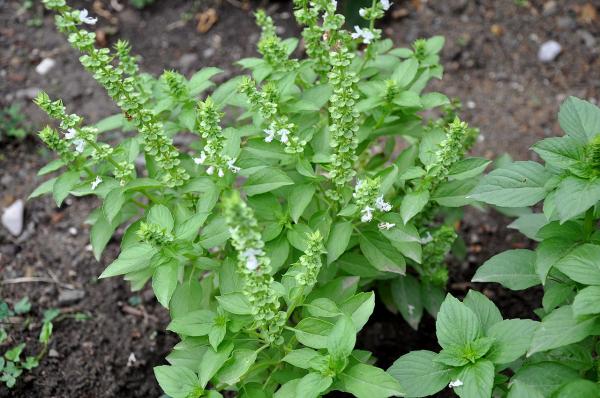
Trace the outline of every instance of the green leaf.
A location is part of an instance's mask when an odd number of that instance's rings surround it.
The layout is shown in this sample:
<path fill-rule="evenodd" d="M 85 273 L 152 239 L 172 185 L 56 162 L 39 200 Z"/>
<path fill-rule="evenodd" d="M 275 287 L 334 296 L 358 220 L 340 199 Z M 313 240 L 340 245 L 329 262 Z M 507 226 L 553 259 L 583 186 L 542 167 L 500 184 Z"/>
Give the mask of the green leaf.
<path fill-rule="evenodd" d="M 389 374 L 379 368 L 370 365 L 359 363 L 346 370 L 338 376 L 343 391 L 350 393 L 359 398 L 385 398 L 395 396 L 403 396 L 405 393 L 399 382 Z"/>
<path fill-rule="evenodd" d="M 472 198 L 494 205 L 506 207 L 517 207 L 532 206 L 545 198 L 547 192 L 545 186 L 551 175 L 545 170 L 543 166 L 535 162 L 529 161 L 517 161 L 506 166 L 495 170 L 484 177 L 471 195 Z"/>
<path fill-rule="evenodd" d="M 214 324 L 215 315 L 212 311 L 206 310 L 198 310 L 187 313 L 180 317 L 174 318 L 166 329 L 185 336 L 202 336 L 207 335 Z"/>
<path fill-rule="evenodd" d="M 95 126 L 99 133 L 101 133 L 122 128 L 125 123 L 125 118 L 123 114 L 119 113 L 119 114 L 112 115 L 105 118 L 96 123 Z"/>
<path fill-rule="evenodd" d="M 561 238 L 551 238 L 543 240 L 538 246 L 536 250 L 536 255 L 535 270 L 543 284 L 545 284 L 547 276 L 550 270 L 560 261 L 573 250 L 577 243 L 569 239 L 565 235 Z"/>
<path fill-rule="evenodd" d="M 310 315 L 317 317 L 323 317 L 327 318 L 336 317 L 341 314 L 340 310 L 335 302 L 327 298 L 318 298 L 318 299 L 311 301 L 310 304 L 305 304 L 304 306 L 308 311 Z"/>
<path fill-rule="evenodd" d="M 316 398 L 321 396 L 321 393 L 328 389 L 332 382 L 333 381 L 331 377 L 325 376 L 318 373 L 309 373 L 301 378 L 296 387 L 296 398 Z"/>
<path fill-rule="evenodd" d="M 209 334 L 209 342 L 213 349 L 217 350 L 219 346 L 225 337 L 227 330 L 227 323 L 219 323 L 221 324 L 216 324 L 211 327 Z"/>
<path fill-rule="evenodd" d="M 517 383 L 530 388 L 524 390 L 528 390 L 539 392 L 541 397 L 548 397 L 562 385 L 579 378 L 579 374 L 574 370 L 562 364 L 553 362 L 540 362 L 542 363 L 529 364 L 520 368 L 512 378 L 510 382 L 511 386 L 509 397 L 519 397 L 512 391 Z"/>
<path fill-rule="evenodd" d="M 313 360 L 321 356 L 317 351 L 307 348 L 301 348 L 289 352 L 282 360 L 296 367 L 303 369 L 309 369 Z"/>
<path fill-rule="evenodd" d="M 112 223 L 115 218 L 121 210 L 125 202 L 125 196 L 123 188 L 119 187 L 110 191 L 106 197 L 102 205 L 102 210 L 107 222 Z"/>
<path fill-rule="evenodd" d="M 170 232 L 173 230 L 174 224 L 174 220 L 170 210 L 164 205 L 159 204 L 153 206 L 150 209 L 147 216 L 147 222 L 158 225 Z"/>
<path fill-rule="evenodd" d="M 297 338 L 300 343 L 308 347 L 316 349 L 322 349 L 327 348 L 328 342 L 328 337 L 334 326 L 332 323 L 316 318 L 309 317 L 301 320 L 296 326 L 294 330 Z"/>
<path fill-rule="evenodd" d="M 555 194 L 556 207 L 561 223 L 574 218 L 598 203 L 600 200 L 600 179 L 586 180 L 574 176 L 570 176 L 561 181 Z"/>
<path fill-rule="evenodd" d="M 351 318 L 346 315 L 341 315 L 327 337 L 327 349 L 334 359 L 343 359 L 348 357 L 353 351 L 356 340 L 356 332 Z"/>
<path fill-rule="evenodd" d="M 217 351 L 213 350 L 213 348 L 209 347 L 203 357 L 199 372 L 200 383 L 204 387 L 223 366 L 229 358 L 234 346 L 232 342 L 221 346 Z"/>
<path fill-rule="evenodd" d="M 42 176 L 50 173 L 55 171 L 66 165 L 62 159 L 55 159 L 40 169 L 37 174 L 38 176 Z"/>
<path fill-rule="evenodd" d="M 250 196 L 272 191 L 283 186 L 291 185 L 295 184 L 285 173 L 278 169 L 274 168 L 264 168 L 251 175 L 244 185 L 245 192 Z"/>
<path fill-rule="evenodd" d="M 90 236 L 90 240 L 95 258 L 99 261 L 102 253 L 113 235 L 118 225 L 116 222 L 110 223 L 107 221 L 102 211 L 94 224 L 91 230 Z"/>
<path fill-rule="evenodd" d="M 206 249 L 212 248 L 224 243 L 229 239 L 230 235 L 229 228 L 226 222 L 224 217 L 220 216 L 216 216 L 210 220 L 208 224 L 204 227 L 200 235 L 200 239 L 199 241 L 200 245 Z"/>
<path fill-rule="evenodd" d="M 310 184 L 302 184 L 294 187 L 290 194 L 288 202 L 290 210 L 290 214 L 294 222 L 297 223 L 300 218 L 311 201 L 316 191 L 315 185 Z"/>
<path fill-rule="evenodd" d="M 503 320 L 491 326 L 486 335 L 495 338 L 493 345 L 486 358 L 497 364 L 506 364 L 515 361 L 527 352 L 534 335 L 540 324 L 541 323 L 531 320 L 513 319 Z"/>
<path fill-rule="evenodd" d="M 186 278 L 183 282 L 178 284 L 170 302 L 170 315 L 173 320 L 181 317 L 184 315 L 202 308 L 202 303 L 203 295 L 202 288 L 198 280 Z"/>
<path fill-rule="evenodd" d="M 476 398 L 491 397 L 494 380 L 494 367 L 493 363 L 484 359 L 476 362 L 476 363 L 464 366 L 456 379 L 462 381 L 462 385 L 454 388 L 454 392 L 461 398 Z"/>
<path fill-rule="evenodd" d="M 255 350 L 245 349 L 238 349 L 233 351 L 232 355 L 218 372 L 215 376 L 218 381 L 227 385 L 235 385 L 246 373 L 255 362 L 257 357 L 257 353 Z"/>
<path fill-rule="evenodd" d="M 199 213 L 194 215 L 190 218 L 185 221 L 181 224 L 177 225 L 174 232 L 176 237 L 178 240 L 193 241 L 198 234 L 199 230 L 202 226 L 208 215 Z"/>
<path fill-rule="evenodd" d="M 141 270 L 149 266 L 150 260 L 157 250 L 148 244 L 141 243 L 129 247 L 125 250 L 122 251 L 117 259 L 109 265 L 99 277 L 100 278 L 105 278 L 129 273 Z"/>
<path fill-rule="evenodd" d="M 570 97 L 561 105 L 558 117 L 561 128 L 569 135 L 575 138 L 580 142 L 585 144 L 600 133 L 600 109 L 589 102 L 574 97 Z"/>
<path fill-rule="evenodd" d="M 352 223 L 348 221 L 338 221 L 332 226 L 327 243 L 327 264 L 330 264 L 339 258 L 345 252 L 351 237 L 353 229 Z"/>
<path fill-rule="evenodd" d="M 491 161 L 484 158 L 467 158 L 459 161 L 453 164 L 450 168 L 448 176 L 450 179 L 461 180 L 474 177 L 480 175 L 487 167 L 491 162 Z"/>
<path fill-rule="evenodd" d="M 484 332 L 487 336 L 487 331 L 494 325 L 502 321 L 503 319 L 501 313 L 494 303 L 483 294 L 474 290 L 470 290 L 462 303 L 472 310 L 476 314 L 480 321 Z"/>
<path fill-rule="evenodd" d="M 575 343 L 580 341 L 592 334 L 598 334 L 600 327 L 597 319 L 593 318 L 581 320 L 576 319 L 571 306 L 564 306 L 555 310 L 544 318 L 534 336 L 528 352 L 526 356 L 530 356 L 535 353 L 545 351 Z"/>
<path fill-rule="evenodd" d="M 30 199 L 38 197 L 49 193 L 53 191 L 53 189 L 54 185 L 58 178 L 56 177 L 48 180 L 39 185 L 28 197 L 28 199 Z"/>
<path fill-rule="evenodd" d="M 538 142 L 532 146 L 532 150 L 538 154 L 544 160 L 553 166 L 563 169 L 567 169 L 578 164 L 584 156 L 583 146 L 572 137 L 568 136 L 561 137 L 557 137 L 547 138 Z"/>
<path fill-rule="evenodd" d="M 24 295 L 24 297 L 15 303 L 13 309 L 15 313 L 15 314 L 19 315 L 28 313 L 31 309 L 31 302 L 30 302 L 28 297 Z"/>
<path fill-rule="evenodd" d="M 188 88 L 190 92 L 190 94 L 194 96 L 200 93 L 204 90 L 212 85 L 212 82 L 209 81 L 212 77 L 223 72 L 223 70 L 219 68 L 213 67 L 206 67 L 208 68 L 203 68 L 192 76 L 188 84 Z"/>
<path fill-rule="evenodd" d="M 515 229 L 527 237 L 533 240 L 537 240 L 537 233 L 543 226 L 547 225 L 549 221 L 546 216 L 542 213 L 530 213 L 521 215 L 514 221 L 508 225 L 508 228 Z"/>
<path fill-rule="evenodd" d="M 357 332 L 361 330 L 367 322 L 373 312 L 375 305 L 375 294 L 372 292 L 362 292 L 355 295 L 341 303 L 340 308 L 345 314 L 350 316 Z"/>
<path fill-rule="evenodd" d="M 219 296 L 216 296 L 216 298 L 219 303 L 224 310 L 233 314 L 242 315 L 247 315 L 252 314 L 252 308 L 248 300 L 243 293 L 230 293 Z"/>
<path fill-rule="evenodd" d="M 416 75 L 419 67 L 419 64 L 417 60 L 413 58 L 408 59 L 408 60 L 401 62 L 398 66 L 394 71 L 391 77 L 396 83 L 400 88 L 406 87 L 412 82 Z"/>
<path fill-rule="evenodd" d="M 465 305 L 448 293 L 440 308 L 436 322 L 436 335 L 439 343 L 442 348 L 448 348 L 454 345 L 460 347 L 464 346 L 480 337 L 481 337 L 482 329 L 479 319 L 475 313 Z"/>
<path fill-rule="evenodd" d="M 177 285 L 179 267 L 176 261 L 174 260 L 162 265 L 158 266 L 154 271 L 152 279 L 152 287 L 157 299 L 165 308 L 169 308 L 169 303 Z"/>
<path fill-rule="evenodd" d="M 585 315 L 598 314 L 600 313 L 600 286 L 588 286 L 577 293 L 573 302 L 573 311 L 575 316 L 578 317 Z"/>
<path fill-rule="evenodd" d="M 80 181 L 80 173 L 77 171 L 68 171 L 58 177 L 53 186 L 53 196 L 57 205 L 60 206 L 69 193 Z"/>
<path fill-rule="evenodd" d="M 600 285 L 600 246 L 588 243 L 579 246 L 574 249 L 565 256 L 554 265 L 557 269 L 566 274 L 570 278 L 575 281 L 587 285 Z"/>
<path fill-rule="evenodd" d="M 21 355 L 25 347 L 25 343 L 22 343 L 8 350 L 4 353 L 4 357 L 9 361 L 15 362 L 19 362 L 20 355 Z"/>
<path fill-rule="evenodd" d="M 154 374 L 162 390 L 168 395 L 173 398 L 187 398 L 202 391 L 197 375 L 191 370 L 185 367 L 164 365 L 162 366 L 154 367 Z"/>
<path fill-rule="evenodd" d="M 408 223 L 413 217 L 422 211 L 425 206 L 428 202 L 430 197 L 429 191 L 414 191 L 407 194 L 403 199 L 400 208 L 400 213 L 404 224 Z"/>
<path fill-rule="evenodd" d="M 380 234 L 373 232 L 366 232 L 362 234 L 361 233 L 359 241 L 361 250 L 363 254 L 375 268 L 381 271 L 405 275 L 406 265 L 404 258 L 389 242 L 382 238 Z"/>
<path fill-rule="evenodd" d="M 455 180 L 442 183 L 438 187 L 433 193 L 432 200 L 436 201 L 439 204 L 446 207 L 462 207 L 472 203 L 473 199 L 469 196 L 473 190 L 477 185 L 479 180 L 475 178 L 462 180 Z"/>
<path fill-rule="evenodd" d="M 396 307 L 400 312 L 405 321 L 414 329 L 417 330 L 423 313 L 423 305 L 421 299 L 420 285 L 417 279 L 410 275 L 404 275 L 406 276 L 395 278 L 392 282 L 390 287 L 392 295 L 392 298 Z"/>
<path fill-rule="evenodd" d="M 495 256 L 484 263 L 477 271 L 472 280 L 474 282 L 496 282 L 513 290 L 522 290 L 540 284 L 541 282 L 535 270 L 535 261 L 536 257 L 535 252 L 523 249 L 509 250 Z"/>
<path fill-rule="evenodd" d="M 442 106 L 449 105 L 450 101 L 446 95 L 436 92 L 425 93 L 421 98 L 421 101 L 424 109 L 431 109 Z"/>
<path fill-rule="evenodd" d="M 596 398 L 600 396 L 600 386 L 596 383 L 589 380 L 580 379 L 572 381 L 564 385 L 554 392 L 551 398 Z"/>
<path fill-rule="evenodd" d="M 424 397 L 432 395 L 443 389 L 450 381 L 452 370 L 444 365 L 433 360 L 437 355 L 435 352 L 421 350 L 423 351 L 413 351 L 397 359 L 387 371 L 392 376 L 399 381 L 401 386 L 405 386 L 406 396 L 413 397 Z"/>

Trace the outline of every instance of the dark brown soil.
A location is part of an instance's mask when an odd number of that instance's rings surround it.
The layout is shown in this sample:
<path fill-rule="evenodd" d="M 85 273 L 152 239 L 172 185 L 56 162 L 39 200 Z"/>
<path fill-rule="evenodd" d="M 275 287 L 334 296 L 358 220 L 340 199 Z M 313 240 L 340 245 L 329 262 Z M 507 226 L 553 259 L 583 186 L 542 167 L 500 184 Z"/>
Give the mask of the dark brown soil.
<path fill-rule="evenodd" d="M 89 228 L 83 222 L 96 203 L 90 200 L 70 199 L 58 210 L 50 198 L 32 200 L 26 204 L 25 232 L 16 240 L 0 227 L 0 273 L 4 283 L 22 277 L 45 277 L 50 283 L 5 283 L 0 284 L 0 298 L 12 304 L 25 295 L 33 302 L 32 323 L 19 322 L 11 326 L 11 337 L 28 343 L 28 353 L 38 351 L 39 318 L 45 309 L 59 307 L 64 314 L 83 312 L 91 317 L 83 322 L 68 317 L 56 322 L 49 355 L 44 358 L 39 368 L 21 378 L 13 390 L 0 389 L 0 397 L 159 397 L 161 393 L 152 375 L 152 367 L 161 364 L 176 339 L 164 330 L 169 317 L 146 290 L 134 294 L 120 278 L 97 281 L 97 277 L 119 248 L 114 241 L 99 264 L 87 249 Z M 490 158 L 506 152 L 521 160 L 531 156 L 527 149 L 535 140 L 560 133 L 555 119 L 559 104 L 568 94 L 598 101 L 600 86 L 600 21 L 586 4 L 600 11 L 599 0 L 530 1 L 530 7 L 517 6 L 513 1 L 478 0 L 420 1 L 398 0 L 392 9 L 397 15 L 384 23 L 385 32 L 399 45 L 407 45 L 417 38 L 438 34 L 448 37 L 442 60 L 446 67 L 445 80 L 434 83 L 434 89 L 464 100 L 464 119 L 481 128 L 483 138 L 474 151 Z M 220 19 L 206 34 L 197 33 L 195 19 L 185 22 L 181 16 L 191 11 L 194 2 L 181 0 L 159 0 L 141 12 L 125 4 L 124 10 L 116 13 L 105 0 L 95 2 L 111 13 L 112 18 L 100 18 L 98 29 L 108 34 L 109 44 L 120 38 L 128 39 L 142 59 L 142 70 L 156 74 L 171 67 L 188 74 L 204 66 L 220 66 L 230 76 L 237 72 L 230 64 L 241 57 L 254 55 L 258 32 L 250 12 L 235 6 L 236 0 L 195 2 L 201 11 L 214 6 Z M 69 110 L 78 112 L 93 122 L 117 111 L 105 94 L 80 66 L 76 54 L 52 25 L 52 17 L 36 9 L 22 10 L 22 1 L 0 0 L 0 105 L 21 104 L 34 130 L 46 123 L 46 117 L 29 101 L 40 88 L 52 96 L 63 98 Z M 452 260 L 450 291 L 459 297 L 465 294 L 477 265 L 500 251 L 529 244 L 514 231 L 506 229 L 507 218 L 470 209 L 460 229 L 469 249 L 465 260 Z M 379 305 L 371 321 L 360 336 L 359 345 L 374 352 L 381 366 L 388 366 L 397 356 L 414 349 L 436 349 L 434 320 L 426 317 L 417 333 Z M 21 142 L 0 142 L 0 209 L 19 199 L 25 199 L 40 181 L 35 171 L 51 157 L 34 137 Z M 495 285 L 475 286 L 494 300 L 507 317 L 532 317 L 540 302 L 540 291 L 510 292 Z M 287 37 L 297 32 L 288 2 L 264 3 Z M 538 45 L 553 38 L 563 46 L 563 53 L 552 63 L 542 64 L 537 59 Z M 44 57 L 56 59 L 57 65 L 44 77 L 36 73 L 34 68 Z M 81 291 L 84 297 L 62 305 L 57 298 L 66 290 Z M 42 27 L 28 27 L 26 21 L 42 15 Z M 93 1 L 72 1 L 78 6 L 93 9 Z M 127 365 L 132 352 L 137 360 Z"/>

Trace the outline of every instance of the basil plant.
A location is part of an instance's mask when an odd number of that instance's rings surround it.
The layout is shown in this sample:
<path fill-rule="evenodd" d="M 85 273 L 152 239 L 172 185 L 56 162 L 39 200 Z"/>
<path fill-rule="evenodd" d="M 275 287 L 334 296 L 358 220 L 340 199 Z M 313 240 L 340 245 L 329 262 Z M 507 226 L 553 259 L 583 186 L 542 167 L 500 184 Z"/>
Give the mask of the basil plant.
<path fill-rule="evenodd" d="M 158 301 L 169 310 L 172 320 L 167 328 L 182 338 L 167 358 L 168 364 L 154 369 L 161 388 L 172 398 L 187 397 L 317 397 L 337 390 L 368 398 L 402 396 L 406 387 L 376 365 L 371 353 L 356 348 L 356 334 L 365 326 L 375 306 L 375 290 L 391 311 L 399 311 L 415 329 L 425 309 L 435 316 L 442 301 L 447 275 L 444 259 L 456 239 L 454 225 L 488 161 L 464 157 L 479 133 L 457 118 L 458 104 L 437 92 L 422 93 L 430 80 L 443 77 L 438 54 L 444 43 L 442 36 L 415 42 L 411 49 L 394 47 L 374 26 L 391 4 L 378 0 L 360 11 L 370 27 L 347 32 L 334 0 L 294 1 L 306 57 L 293 58 L 300 39 L 278 37 L 272 19 L 260 10 L 255 15 L 262 32 L 258 45 L 260 57 L 240 59 L 241 74 L 216 86 L 212 79 L 223 72 L 217 68 L 203 68 L 188 79 L 174 71 L 165 71 L 158 79 L 140 72 L 128 42 L 118 41 L 113 49 L 95 47 L 95 34 L 80 27 L 97 22 L 84 10 L 71 9 L 64 0 L 43 0 L 46 7 L 56 13 L 56 23 L 74 49 L 81 52 L 80 62 L 123 111 L 94 125 L 86 125 L 80 115 L 68 113 L 63 103 L 42 93 L 35 101 L 57 124 L 38 133 L 43 142 L 58 154 L 39 174 L 57 173 L 30 196 L 51 193 L 59 206 L 68 195 L 98 197 L 103 204 L 89 215 L 93 252 L 98 259 L 118 227 L 124 229 L 118 258 L 103 271 L 101 278 L 123 275 L 135 291 L 150 283 Z M 425 120 L 419 113 L 436 108 L 439 119 Z"/>
<path fill-rule="evenodd" d="M 600 194 L 600 109 L 591 103 L 571 97 L 560 107 L 559 122 L 566 135 L 544 139 L 531 147 L 546 164 L 530 161 L 518 161 L 503 165 L 484 177 L 470 197 L 503 208 L 513 208 L 521 214 L 511 226 L 538 243 L 535 250 L 518 249 L 506 251 L 491 258 L 479 268 L 473 282 L 497 282 L 512 290 L 521 290 L 541 285 L 543 289 L 542 307 L 535 312 L 541 321 L 515 319 L 503 320 L 497 308 L 481 294 L 471 291 L 462 303 L 450 296 L 444 301 L 437 319 L 437 339 L 442 348 L 440 353 L 417 351 L 400 358 L 389 370 L 407 389 L 407 396 L 420 397 L 433 394 L 449 385 L 459 397 L 558 398 L 592 398 L 600 396 L 598 364 L 600 325 L 600 231 L 598 227 Z M 408 381 L 421 380 L 411 386 Z"/>

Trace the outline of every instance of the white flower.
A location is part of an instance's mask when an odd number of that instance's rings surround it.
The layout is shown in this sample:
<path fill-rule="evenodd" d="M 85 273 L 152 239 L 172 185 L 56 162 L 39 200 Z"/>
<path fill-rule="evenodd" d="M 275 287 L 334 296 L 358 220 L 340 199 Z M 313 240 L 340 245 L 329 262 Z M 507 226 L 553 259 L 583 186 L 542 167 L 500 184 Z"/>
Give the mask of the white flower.
<path fill-rule="evenodd" d="M 264 254 L 265 253 L 261 250 L 252 248 L 249 248 L 242 252 L 241 255 L 246 261 L 246 265 L 247 269 L 252 271 L 253 270 L 257 269 L 259 265 L 259 261 L 257 257 Z"/>
<path fill-rule="evenodd" d="M 197 158 L 193 158 L 195 164 L 199 165 L 204 163 L 206 160 L 207 156 L 205 152 L 203 150 L 200 155 L 201 156 Z"/>
<path fill-rule="evenodd" d="M 388 230 L 396 226 L 396 224 L 395 223 L 383 222 L 378 224 L 378 228 L 381 230 Z"/>
<path fill-rule="evenodd" d="M 277 133 L 280 137 L 280 141 L 283 143 L 287 143 L 289 140 L 288 136 L 290 133 L 291 132 L 287 129 L 280 129 Z"/>
<path fill-rule="evenodd" d="M 364 18 L 365 18 L 368 10 L 365 8 L 361 8 L 359 11 L 359 15 Z"/>
<path fill-rule="evenodd" d="M 459 379 L 455 380 L 454 380 L 449 383 L 449 387 L 452 388 L 463 386 L 464 383 Z"/>
<path fill-rule="evenodd" d="M 91 189 L 94 190 L 96 189 L 99 184 L 103 181 L 101 177 L 100 176 L 96 176 L 95 180 L 91 182 Z"/>
<path fill-rule="evenodd" d="M 374 39 L 374 35 L 373 32 L 368 29 L 363 29 L 358 26 L 354 26 L 354 28 L 355 32 L 351 35 L 353 39 L 363 38 L 362 39 L 363 43 L 368 44 Z"/>
<path fill-rule="evenodd" d="M 334 8 L 337 8 L 338 4 L 337 0 L 331 0 L 331 4 L 332 4 Z"/>
<path fill-rule="evenodd" d="M 220 178 L 224 177 L 224 173 L 223 169 L 219 168 L 218 171 L 218 175 Z"/>
<path fill-rule="evenodd" d="M 380 2 L 382 6 L 385 11 L 389 10 L 389 9 L 391 6 L 391 4 L 389 0 L 380 0 Z"/>
<path fill-rule="evenodd" d="M 409 315 L 411 315 L 412 316 L 414 312 L 415 308 L 415 306 L 410 304 L 408 304 L 407 307 Z"/>
<path fill-rule="evenodd" d="M 275 136 L 275 131 L 272 129 L 265 129 L 264 132 L 266 135 L 264 141 L 268 143 L 272 142 Z"/>
<path fill-rule="evenodd" d="M 239 172 L 241 167 L 235 166 L 235 159 L 231 159 L 227 161 L 227 165 L 230 171 L 234 173 L 234 174 Z"/>
<path fill-rule="evenodd" d="M 374 209 L 372 207 L 368 206 L 365 207 L 365 208 L 361 210 L 362 215 L 361 217 L 361 221 L 364 222 L 369 222 L 373 219 L 373 215 L 372 213 Z"/>
<path fill-rule="evenodd" d="M 96 24 L 98 18 L 88 17 L 88 13 L 87 9 L 84 9 L 79 11 L 79 18 L 81 22 L 92 25 Z"/>
<path fill-rule="evenodd" d="M 77 139 L 72 142 L 75 144 L 75 151 L 79 153 L 83 153 L 85 146 L 85 141 L 81 139 Z"/>
<path fill-rule="evenodd" d="M 209 175 L 213 175 L 215 170 L 214 166 L 209 166 L 206 171 L 207 174 Z"/>
<path fill-rule="evenodd" d="M 377 209 L 383 212 L 388 212 L 390 211 L 392 207 L 391 204 L 388 203 L 384 201 L 383 196 L 383 194 L 376 199 L 375 205 Z"/>
<path fill-rule="evenodd" d="M 72 128 L 71 128 L 66 131 L 68 132 L 64 134 L 65 139 L 70 140 L 74 138 L 75 138 L 76 134 L 76 130 Z"/>

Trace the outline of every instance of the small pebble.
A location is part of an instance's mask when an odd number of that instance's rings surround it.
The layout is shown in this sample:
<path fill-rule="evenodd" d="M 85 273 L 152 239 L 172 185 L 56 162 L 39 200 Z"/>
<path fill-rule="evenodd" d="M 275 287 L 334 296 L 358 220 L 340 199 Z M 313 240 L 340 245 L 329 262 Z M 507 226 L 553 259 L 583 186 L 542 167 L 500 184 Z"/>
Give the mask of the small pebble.
<path fill-rule="evenodd" d="M 542 44 L 539 49 L 538 54 L 538 59 L 542 62 L 551 62 L 560 54 L 562 50 L 562 46 L 557 42 L 553 40 L 551 40 Z"/>
<path fill-rule="evenodd" d="M 58 352 L 54 349 L 50 349 L 48 353 L 48 356 L 52 358 L 58 358 L 60 356 Z"/>
<path fill-rule="evenodd" d="M 59 294 L 58 301 L 59 305 L 65 306 L 73 304 L 79 301 L 85 297 L 85 291 L 76 289 L 72 290 L 61 290 Z"/>
<path fill-rule="evenodd" d="M 475 109 L 476 107 L 476 103 L 474 101 L 469 100 L 466 104 L 468 109 Z"/>
<path fill-rule="evenodd" d="M 137 361 L 137 359 L 134 353 L 132 352 L 131 352 L 128 358 L 127 363 L 127 367 L 132 367 Z"/>
<path fill-rule="evenodd" d="M 74 227 L 70 227 L 68 230 L 69 234 L 73 236 L 76 236 L 78 232 L 78 230 Z"/>
<path fill-rule="evenodd" d="M 14 236 L 18 236 L 22 233 L 23 229 L 24 205 L 23 200 L 19 199 L 7 208 L 4 211 L 1 220 L 3 226 Z"/>
<path fill-rule="evenodd" d="M 43 75 L 47 74 L 55 65 L 56 63 L 53 59 L 49 58 L 45 58 L 47 59 L 42 60 L 36 67 L 35 69 L 38 74 Z"/>

